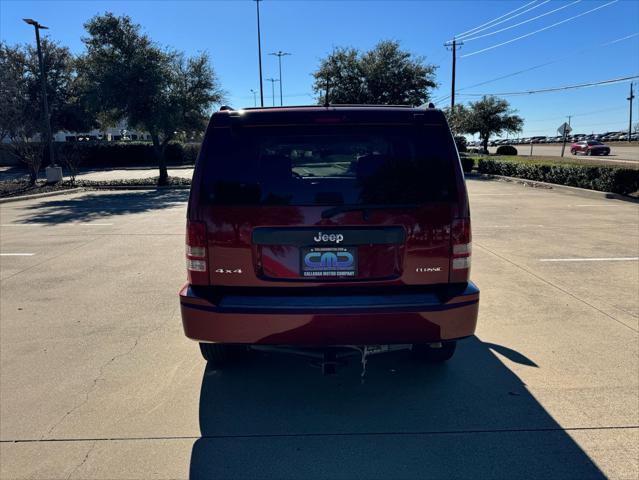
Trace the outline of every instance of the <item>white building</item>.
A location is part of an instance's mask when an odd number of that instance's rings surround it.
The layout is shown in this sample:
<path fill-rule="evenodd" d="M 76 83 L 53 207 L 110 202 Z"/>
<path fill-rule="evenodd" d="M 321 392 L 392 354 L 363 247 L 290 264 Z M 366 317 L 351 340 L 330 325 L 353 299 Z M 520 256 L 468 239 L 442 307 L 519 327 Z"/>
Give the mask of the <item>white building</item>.
<path fill-rule="evenodd" d="M 91 140 L 105 140 L 110 141 L 129 140 L 134 141 L 147 140 L 151 140 L 150 133 L 129 129 L 125 120 L 121 120 L 116 126 L 102 130 L 94 129 L 88 132 L 77 132 L 59 131 L 54 134 L 54 141 L 59 142 Z"/>

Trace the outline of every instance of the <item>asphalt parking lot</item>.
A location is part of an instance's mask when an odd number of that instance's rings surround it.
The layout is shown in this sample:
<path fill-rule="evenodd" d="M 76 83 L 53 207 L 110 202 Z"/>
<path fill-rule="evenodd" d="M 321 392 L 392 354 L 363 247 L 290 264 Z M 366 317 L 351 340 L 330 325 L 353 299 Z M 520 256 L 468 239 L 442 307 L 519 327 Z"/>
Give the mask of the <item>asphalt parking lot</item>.
<path fill-rule="evenodd" d="M 359 379 L 359 365 L 354 360 L 334 376 L 324 377 L 305 361 L 263 353 L 224 372 L 206 368 L 196 346 L 183 336 L 176 294 L 185 277 L 183 254 L 186 190 L 85 192 L 0 205 L 0 478 L 9 479 L 328 478 L 602 478 L 637 479 L 639 468 L 639 204 L 585 196 L 503 182 L 474 179 L 468 181 L 473 217 L 473 279 L 482 290 L 477 336 L 462 343 L 450 364 L 436 367 L 421 366 L 402 353 L 372 357 L 364 384 Z"/>

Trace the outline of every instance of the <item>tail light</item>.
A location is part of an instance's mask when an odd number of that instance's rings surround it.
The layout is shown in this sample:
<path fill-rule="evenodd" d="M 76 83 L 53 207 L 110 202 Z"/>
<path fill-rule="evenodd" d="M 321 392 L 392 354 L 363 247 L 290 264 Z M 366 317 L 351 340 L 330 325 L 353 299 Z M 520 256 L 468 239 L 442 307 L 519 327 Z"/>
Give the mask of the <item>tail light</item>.
<path fill-rule="evenodd" d="M 451 237 L 452 249 L 450 276 L 451 282 L 465 282 L 469 280 L 469 276 L 471 264 L 471 255 L 472 251 L 470 218 L 453 219 L 452 228 L 452 233 Z"/>
<path fill-rule="evenodd" d="M 202 222 L 191 221 L 187 221 L 186 244 L 186 263 L 189 282 L 193 284 L 208 284 L 208 266 L 207 243 L 206 225 Z"/>

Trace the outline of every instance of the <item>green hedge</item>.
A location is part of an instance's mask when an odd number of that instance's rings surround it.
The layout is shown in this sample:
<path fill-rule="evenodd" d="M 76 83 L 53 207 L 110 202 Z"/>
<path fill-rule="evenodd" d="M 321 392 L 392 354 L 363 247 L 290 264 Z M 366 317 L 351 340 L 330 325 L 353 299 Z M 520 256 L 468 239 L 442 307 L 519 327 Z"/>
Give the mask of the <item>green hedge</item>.
<path fill-rule="evenodd" d="M 454 139 L 457 149 L 459 153 L 462 153 L 467 151 L 467 141 L 465 137 L 461 136 L 455 136 Z"/>
<path fill-rule="evenodd" d="M 518 152 L 516 148 L 510 145 L 499 145 L 496 151 L 497 156 L 498 155 L 518 155 Z"/>
<path fill-rule="evenodd" d="M 471 173 L 474 166 L 475 161 L 474 158 L 466 156 L 467 155 L 460 155 L 460 157 L 462 168 L 464 173 Z"/>
<path fill-rule="evenodd" d="M 577 187 L 626 195 L 639 190 L 639 169 L 603 166 L 575 165 L 553 165 L 537 163 L 522 163 L 484 159 L 479 159 L 478 170 L 481 173 L 508 176 Z"/>
<path fill-rule="evenodd" d="M 57 159 L 62 162 L 64 155 L 70 154 L 79 155 L 81 159 L 81 167 L 115 167 L 157 165 L 155 154 L 152 144 L 143 142 L 60 142 L 55 145 Z M 185 144 L 177 143 L 171 143 L 166 147 L 165 156 L 168 165 L 194 165 L 200 147 L 200 144 Z"/>

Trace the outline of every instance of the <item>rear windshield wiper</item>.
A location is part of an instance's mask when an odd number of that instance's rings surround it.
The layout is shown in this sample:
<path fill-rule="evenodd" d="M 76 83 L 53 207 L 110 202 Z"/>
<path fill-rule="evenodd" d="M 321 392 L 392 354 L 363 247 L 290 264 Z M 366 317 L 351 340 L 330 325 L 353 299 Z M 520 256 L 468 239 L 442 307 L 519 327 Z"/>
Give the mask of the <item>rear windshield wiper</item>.
<path fill-rule="evenodd" d="M 415 204 L 373 204 L 369 205 L 345 205 L 333 207 L 323 211 L 320 216 L 325 219 L 330 218 L 340 213 L 358 211 L 362 211 L 364 219 L 366 219 L 370 210 L 388 209 L 409 208 L 415 208 L 419 206 Z"/>

